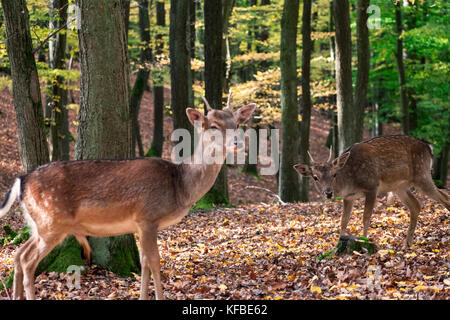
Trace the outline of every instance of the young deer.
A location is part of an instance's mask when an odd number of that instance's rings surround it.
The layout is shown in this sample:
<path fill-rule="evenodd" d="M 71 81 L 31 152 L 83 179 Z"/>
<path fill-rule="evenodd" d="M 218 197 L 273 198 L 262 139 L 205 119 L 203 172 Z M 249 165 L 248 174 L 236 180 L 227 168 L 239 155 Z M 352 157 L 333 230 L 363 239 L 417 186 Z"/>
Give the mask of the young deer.
<path fill-rule="evenodd" d="M 407 247 L 412 244 L 413 236 L 421 206 L 419 202 L 409 190 L 412 186 L 416 187 L 431 198 L 440 202 L 450 211 L 450 205 L 449 196 L 434 185 L 431 174 L 433 156 L 431 144 L 423 140 L 401 135 L 381 136 L 352 145 L 333 161 L 331 149 L 329 159 L 324 163 L 315 163 L 311 156 L 312 165 L 296 164 L 294 167 L 300 175 L 312 177 L 318 191 L 330 199 L 335 196 L 344 198 L 344 210 L 341 220 L 340 236 L 345 234 L 354 201 L 365 195 L 365 204 L 363 218 L 363 235 L 367 236 L 371 216 L 376 200 L 377 193 L 393 191 L 410 210 L 410 225 L 407 233 L 406 242 Z"/>
<path fill-rule="evenodd" d="M 141 245 L 140 253 L 142 270 L 140 299 L 148 299 L 149 270 L 151 270 L 155 285 L 156 299 L 164 299 L 160 277 L 160 257 L 157 245 L 157 231 L 179 222 L 188 212 L 191 207 L 211 188 L 223 164 L 226 155 L 224 152 L 222 162 L 210 164 L 177 164 L 158 158 L 146 158 L 130 160 L 92 160 L 57 162 L 46 164 L 23 176 L 16 179 L 0 210 L 0 217 L 7 213 L 16 199 L 20 199 L 23 210 L 33 231 L 32 237 L 17 251 L 15 259 L 14 299 L 24 299 L 24 292 L 27 299 L 34 299 L 34 273 L 39 261 L 43 258 L 68 235 L 75 235 L 85 249 L 89 249 L 85 236 L 103 237 L 131 233 L 138 233 Z M 199 143 L 193 157 L 202 158 L 208 149 L 199 145 L 209 146 L 220 141 L 211 141 L 203 138 L 207 129 L 220 130 L 225 138 L 226 129 L 235 129 L 250 118 L 256 106 L 252 104 L 247 105 L 234 112 L 229 108 L 229 101 L 226 109 L 213 111 L 207 103 L 208 112 L 207 116 L 191 108 L 185 110 L 192 125 L 196 121 L 200 121 L 202 125 Z"/>

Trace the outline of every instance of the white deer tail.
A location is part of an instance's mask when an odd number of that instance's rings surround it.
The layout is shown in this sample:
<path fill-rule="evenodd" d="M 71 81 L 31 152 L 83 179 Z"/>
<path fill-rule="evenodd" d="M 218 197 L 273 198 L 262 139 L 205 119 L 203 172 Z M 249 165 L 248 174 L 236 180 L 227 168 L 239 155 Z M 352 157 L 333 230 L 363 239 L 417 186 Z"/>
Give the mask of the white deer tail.
<path fill-rule="evenodd" d="M 11 189 L 9 190 L 3 203 L 0 207 L 0 218 L 7 214 L 9 211 L 14 202 L 19 198 L 21 191 L 21 179 L 17 178 L 14 183 Z"/>

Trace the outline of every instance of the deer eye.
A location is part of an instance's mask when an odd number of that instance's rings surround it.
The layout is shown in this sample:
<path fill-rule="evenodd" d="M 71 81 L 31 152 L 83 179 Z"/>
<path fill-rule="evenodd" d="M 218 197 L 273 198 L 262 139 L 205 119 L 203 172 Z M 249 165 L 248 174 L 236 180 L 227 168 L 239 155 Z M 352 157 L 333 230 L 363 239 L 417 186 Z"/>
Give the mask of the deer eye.
<path fill-rule="evenodd" d="M 211 126 L 210 129 L 216 130 L 219 129 L 215 126 Z"/>
<path fill-rule="evenodd" d="M 315 175 L 314 174 L 313 178 L 316 182 L 317 181 L 320 179 Z"/>

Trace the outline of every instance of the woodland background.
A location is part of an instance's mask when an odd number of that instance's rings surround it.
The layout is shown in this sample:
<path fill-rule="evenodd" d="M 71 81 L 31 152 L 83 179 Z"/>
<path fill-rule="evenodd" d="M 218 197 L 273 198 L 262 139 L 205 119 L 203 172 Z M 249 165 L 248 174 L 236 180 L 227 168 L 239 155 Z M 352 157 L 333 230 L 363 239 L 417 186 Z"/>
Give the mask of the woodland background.
<path fill-rule="evenodd" d="M 439 205 L 423 198 L 423 209 L 416 232 L 416 244 L 408 250 L 400 249 L 409 219 L 407 210 L 400 202 L 388 207 L 382 197 L 374 213 L 370 236 L 381 248 L 375 255 L 356 253 L 327 260 L 316 259 L 336 244 L 341 203 L 308 202 L 321 200 L 307 179 L 300 180 L 292 165 L 301 161 L 308 162 L 307 150 L 317 159 L 326 159 L 331 144 L 336 155 L 351 143 L 377 135 L 404 133 L 429 140 L 434 146 L 435 161 L 433 175 L 438 187 L 445 187 L 448 179 L 449 117 L 449 4 L 445 1 L 336 1 L 322 0 L 246 0 L 132 1 L 2 0 L 0 27 L 0 194 L 4 195 L 16 176 L 48 161 L 97 158 L 126 158 L 138 156 L 161 156 L 169 160 L 172 146 L 170 134 L 174 128 L 191 128 L 184 111 L 188 106 L 203 109 L 202 94 L 214 108 L 221 108 L 232 88 L 232 106 L 255 101 L 259 109 L 249 126 L 281 129 L 282 165 L 278 176 L 258 176 L 258 165 L 225 166 L 214 187 L 181 223 L 161 232 L 160 241 L 164 290 L 170 299 L 198 298 L 267 299 L 422 299 L 449 299 L 449 214 Z M 134 236 L 122 236 L 101 243 L 111 252 L 107 264 L 87 266 L 82 278 L 82 289 L 70 290 L 66 287 L 67 265 L 83 263 L 78 245 L 69 239 L 39 269 L 44 272 L 36 279 L 38 294 L 42 299 L 136 299 L 139 288 L 139 264 Z M 0 260 L 0 277 L 8 283 L 13 267 L 13 255 L 17 246 L 7 227 L 3 227 Z M 4 222 L 15 231 L 23 230 L 24 223 L 18 207 Z M 349 229 L 357 235 L 361 228 L 358 215 L 354 214 Z M 364 14 L 370 5 L 375 6 L 369 15 Z M 362 212 L 359 202 L 353 213 Z M 289 204 L 280 204 L 274 194 Z M 128 252 L 117 260 L 117 252 Z M 7 289 L 0 296 L 8 298 Z"/>

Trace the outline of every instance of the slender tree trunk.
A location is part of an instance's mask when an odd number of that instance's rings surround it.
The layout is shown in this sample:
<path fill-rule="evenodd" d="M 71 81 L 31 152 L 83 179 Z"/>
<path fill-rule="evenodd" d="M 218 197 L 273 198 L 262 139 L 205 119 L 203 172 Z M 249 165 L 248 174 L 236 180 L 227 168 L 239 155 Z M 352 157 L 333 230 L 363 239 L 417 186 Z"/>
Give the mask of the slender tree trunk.
<path fill-rule="evenodd" d="M 164 111 L 164 89 L 162 76 L 153 79 L 154 87 L 154 125 L 153 138 L 151 146 L 151 156 L 161 157 L 163 149 L 163 145 Z M 156 6 L 157 25 L 163 27 L 165 26 L 165 8 L 164 1 L 157 1 Z M 156 35 L 155 57 L 156 63 L 158 63 L 157 59 L 161 53 L 164 45 L 162 36 L 161 32 Z"/>
<path fill-rule="evenodd" d="M 205 96 L 213 109 L 222 109 L 223 76 L 224 62 L 222 53 L 223 25 L 223 13 L 222 0 L 210 0 L 204 2 L 205 36 L 204 44 L 205 52 L 205 68 L 204 72 L 205 86 Z M 217 204 L 229 204 L 227 173 L 227 168 L 224 164 L 213 186 L 204 197 L 210 202 Z"/>
<path fill-rule="evenodd" d="M 150 46 L 150 34 L 149 9 L 148 0 L 138 0 L 139 12 L 139 27 L 141 43 L 140 56 L 140 62 L 141 66 L 139 69 L 135 82 L 131 91 L 130 108 L 132 121 L 131 138 L 132 144 L 131 148 L 132 156 L 135 156 L 136 143 L 139 145 L 139 156 L 144 157 L 144 151 L 141 143 L 139 144 L 138 142 L 140 138 L 139 113 L 143 94 L 149 78 L 151 58 L 152 60 L 152 54 Z"/>
<path fill-rule="evenodd" d="M 64 78 L 61 76 L 57 76 L 50 89 L 50 93 L 47 97 L 47 108 L 49 111 L 49 128 L 51 147 L 51 161 L 64 160 L 69 160 L 69 135 L 67 101 L 67 91 L 64 87 Z M 51 26 L 50 30 L 53 31 L 62 28 L 49 43 L 49 65 L 51 69 L 66 70 L 66 61 L 65 57 L 66 45 L 66 34 L 67 28 L 63 26 L 67 25 L 67 10 L 68 4 L 67 0 L 52 0 L 50 5 L 51 17 Z"/>
<path fill-rule="evenodd" d="M 337 120 L 337 114 L 336 110 L 331 109 L 329 110 L 330 128 L 329 135 L 330 139 L 328 147 L 332 146 L 335 157 L 339 154 L 338 133 Z M 331 75 L 334 79 L 336 76 L 335 68 L 336 54 L 336 49 L 335 36 L 330 36 L 330 46 L 331 68 Z M 335 33 L 334 15 L 333 10 L 333 0 L 329 0 L 329 32 Z M 335 98 L 330 103 L 336 104 Z"/>
<path fill-rule="evenodd" d="M 281 156 L 279 183 L 279 195 L 282 200 L 288 202 L 300 201 L 299 179 L 298 175 L 293 166 L 298 162 L 298 146 L 299 142 L 298 123 L 297 75 L 296 52 L 296 44 L 297 28 L 299 12 L 299 0 L 285 0 L 283 10 L 281 25 L 281 48 L 280 56 L 281 78 L 282 135 Z"/>
<path fill-rule="evenodd" d="M 369 31 L 367 25 L 368 15 L 367 10 L 371 0 L 358 0 L 357 17 L 357 54 L 358 62 L 355 95 L 355 104 L 354 108 L 357 119 L 356 120 L 356 137 L 357 141 L 361 141 L 363 137 L 363 133 L 365 109 L 367 102 L 367 95 L 369 79 L 370 65 L 370 54 Z"/>
<path fill-rule="evenodd" d="M 195 0 L 188 0 L 189 4 L 188 9 L 188 23 L 187 30 L 188 34 L 187 37 L 188 41 L 187 42 L 188 46 L 189 58 L 189 64 L 195 57 L 195 31 L 196 13 Z M 189 84 L 188 88 L 189 100 L 189 106 L 194 106 L 194 100 L 195 100 L 193 88 L 195 72 L 194 70 L 190 68 L 190 63 L 189 66 Z"/>
<path fill-rule="evenodd" d="M 303 3 L 302 32 L 302 42 L 303 46 L 302 57 L 302 98 L 301 111 L 302 119 L 300 127 L 300 151 L 301 159 L 304 164 L 309 164 L 309 157 L 307 153 L 309 149 L 310 123 L 311 119 L 311 111 L 312 105 L 310 89 L 310 63 L 313 43 L 311 39 L 311 0 L 304 0 Z M 305 202 L 309 201 L 309 179 L 306 177 L 301 177 L 302 182 L 300 190 L 300 197 L 301 201 Z"/>
<path fill-rule="evenodd" d="M 228 33 L 229 21 L 232 14 L 233 9 L 235 0 L 223 0 L 223 27 L 222 50 L 222 58 L 225 63 L 224 75 L 223 86 L 224 90 L 222 91 L 228 92 L 230 87 L 231 75 L 231 57 L 229 49 L 229 40 Z"/>
<path fill-rule="evenodd" d="M 335 25 L 336 59 L 336 81 L 337 97 L 339 148 L 339 153 L 343 152 L 345 148 L 358 141 L 356 134 L 357 130 L 356 119 L 353 103 L 352 72 L 351 66 L 352 50 L 350 22 L 349 5 L 348 0 L 334 0 L 333 7 Z"/>
<path fill-rule="evenodd" d="M 402 38 L 403 26 L 402 14 L 401 7 L 402 5 L 399 0 L 395 5 L 395 10 L 396 30 L 397 34 L 396 51 L 396 59 L 397 63 L 399 84 L 400 92 L 400 99 L 402 115 L 402 125 L 404 134 L 409 134 L 409 125 L 410 121 L 409 118 L 408 97 L 406 85 L 406 75 L 404 63 L 403 58 L 403 42 Z"/>
<path fill-rule="evenodd" d="M 128 158 L 132 157 L 131 146 L 131 127 L 129 93 L 129 77 L 125 23 L 124 23 L 121 0 L 79 0 L 81 28 L 79 30 L 80 63 L 81 67 L 79 125 L 76 149 L 76 159 Z M 93 252 L 92 259 L 94 263 L 107 268 L 121 275 L 128 275 L 139 270 L 139 256 L 133 235 L 124 235 L 119 237 L 99 238 L 89 238 Z"/>
<path fill-rule="evenodd" d="M 448 166 L 449 155 L 450 147 L 450 143 L 448 139 L 440 155 L 440 165 L 439 172 L 440 170 L 440 175 L 439 179 L 443 188 L 445 188 L 447 184 Z"/>
<path fill-rule="evenodd" d="M 169 35 L 171 78 L 171 106 L 173 113 L 174 129 L 181 128 L 187 129 L 192 132 L 191 126 L 186 115 L 186 108 L 189 107 L 189 92 L 191 84 L 190 79 L 190 55 L 188 42 L 189 40 L 188 34 L 189 32 L 187 23 L 188 19 L 189 5 L 189 1 L 183 1 L 171 0 L 170 13 L 170 28 Z"/>
<path fill-rule="evenodd" d="M 26 171 L 30 171 L 36 167 L 49 162 L 49 154 L 45 136 L 41 95 L 36 65 L 33 52 L 32 43 L 29 26 L 29 16 L 25 0 L 1 0 L 5 20 L 6 34 L 6 45 L 11 67 L 11 72 L 13 87 L 13 98 L 16 114 L 18 130 L 19 151 L 22 164 Z"/>

